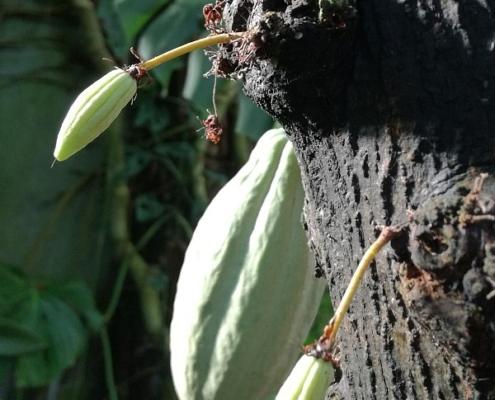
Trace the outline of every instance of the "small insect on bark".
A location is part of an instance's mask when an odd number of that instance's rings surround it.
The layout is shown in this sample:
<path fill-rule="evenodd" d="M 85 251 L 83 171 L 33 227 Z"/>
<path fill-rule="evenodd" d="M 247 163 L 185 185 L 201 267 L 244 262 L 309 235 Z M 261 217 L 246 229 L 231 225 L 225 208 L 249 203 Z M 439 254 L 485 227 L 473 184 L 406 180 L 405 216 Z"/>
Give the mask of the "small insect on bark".
<path fill-rule="evenodd" d="M 221 140 L 223 130 L 218 119 L 218 115 L 210 114 L 206 119 L 201 122 L 205 130 L 205 138 L 214 144 L 218 144 Z"/>

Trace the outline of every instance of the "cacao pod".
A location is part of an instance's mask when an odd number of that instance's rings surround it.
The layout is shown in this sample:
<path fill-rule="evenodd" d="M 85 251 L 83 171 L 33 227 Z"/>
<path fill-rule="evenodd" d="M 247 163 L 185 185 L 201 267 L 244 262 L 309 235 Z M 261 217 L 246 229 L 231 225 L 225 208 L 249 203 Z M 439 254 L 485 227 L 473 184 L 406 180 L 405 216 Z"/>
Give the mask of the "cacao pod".
<path fill-rule="evenodd" d="M 54 155 L 55 159 L 59 161 L 65 160 L 83 148 L 103 132 L 117 117 L 125 105 L 135 96 L 137 89 L 137 82 L 127 71 L 117 68 L 108 73 L 81 92 L 71 106 L 61 126 L 57 139 Z"/>
<path fill-rule="evenodd" d="M 333 375 L 333 367 L 331 363 L 308 355 L 302 355 L 292 370 L 289 376 L 280 389 L 275 400 L 323 400 Z"/>
<path fill-rule="evenodd" d="M 325 284 L 313 278 L 313 268 L 301 219 L 304 196 L 299 170 L 292 146 L 282 129 L 268 131 L 262 136 L 244 167 L 224 187 L 211 202 L 198 224 L 188 248 L 178 282 L 170 331 L 171 369 L 175 387 L 180 400 L 247 400 L 273 398 L 296 361 L 302 345 L 317 311 Z"/>

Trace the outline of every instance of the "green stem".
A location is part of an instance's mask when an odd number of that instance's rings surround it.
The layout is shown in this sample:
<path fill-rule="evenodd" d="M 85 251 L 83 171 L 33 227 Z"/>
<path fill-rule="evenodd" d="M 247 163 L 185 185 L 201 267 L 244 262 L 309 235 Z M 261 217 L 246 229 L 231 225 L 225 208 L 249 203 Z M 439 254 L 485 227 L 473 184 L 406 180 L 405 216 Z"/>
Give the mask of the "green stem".
<path fill-rule="evenodd" d="M 129 190 L 123 177 L 124 163 L 124 153 L 122 140 L 118 131 L 114 129 L 111 136 L 109 164 L 108 171 L 110 183 L 113 189 L 112 198 L 111 235 L 117 249 L 117 254 L 122 261 L 122 265 L 129 269 L 139 293 L 143 317 L 147 332 L 154 336 L 160 335 L 163 331 L 164 324 L 159 293 L 151 284 L 152 270 L 139 253 L 130 238 L 128 224 Z M 115 287 L 115 294 L 112 298 L 106 318 L 111 314 L 117 305 L 121 288 Z"/>
<path fill-rule="evenodd" d="M 110 300 L 106 310 L 104 314 L 104 320 L 107 325 L 112 318 L 115 311 L 118 305 L 127 273 L 129 264 L 125 259 L 121 264 L 118 273 L 112 292 Z"/>
<path fill-rule="evenodd" d="M 167 216 L 161 216 L 161 217 L 154 221 L 153 223 L 144 233 L 137 241 L 135 246 L 137 251 L 141 251 L 156 234 L 159 230 L 165 223 L 167 220 Z"/>
<path fill-rule="evenodd" d="M 111 347 L 106 326 L 103 326 L 100 332 L 100 338 L 103 352 L 105 379 L 109 397 L 110 400 L 118 400 L 118 397 L 115 383 L 113 367 Z"/>

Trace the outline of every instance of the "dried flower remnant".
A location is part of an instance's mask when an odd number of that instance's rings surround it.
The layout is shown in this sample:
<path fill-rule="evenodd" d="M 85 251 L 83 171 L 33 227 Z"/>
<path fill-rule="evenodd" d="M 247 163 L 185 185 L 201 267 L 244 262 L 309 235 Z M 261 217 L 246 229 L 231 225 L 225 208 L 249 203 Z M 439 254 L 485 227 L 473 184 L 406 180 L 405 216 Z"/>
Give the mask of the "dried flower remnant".
<path fill-rule="evenodd" d="M 205 131 L 205 138 L 214 144 L 218 144 L 221 140 L 223 130 L 221 126 L 217 115 L 211 114 L 205 119 L 201 122 Z"/>
<path fill-rule="evenodd" d="M 225 0 L 217 0 L 214 5 L 210 3 L 206 4 L 203 8 L 203 14 L 205 22 L 204 25 L 206 29 L 213 33 L 224 33 L 224 28 L 221 26 L 223 9 L 225 4 Z"/>

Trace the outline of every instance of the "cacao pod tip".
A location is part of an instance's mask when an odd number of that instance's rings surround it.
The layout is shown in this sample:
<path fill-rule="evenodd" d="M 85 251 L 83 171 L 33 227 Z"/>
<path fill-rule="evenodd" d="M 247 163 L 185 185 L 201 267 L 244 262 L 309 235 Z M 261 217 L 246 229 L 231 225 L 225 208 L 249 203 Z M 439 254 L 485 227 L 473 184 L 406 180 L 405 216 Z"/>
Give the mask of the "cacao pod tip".
<path fill-rule="evenodd" d="M 316 358 L 312 356 L 304 354 L 300 358 L 294 367 L 277 394 L 275 400 L 324 400 L 327 389 L 334 374 L 332 364 L 322 359 Z"/>
<path fill-rule="evenodd" d="M 121 111 L 135 96 L 137 89 L 136 80 L 126 71 L 118 68 L 109 72 L 80 93 L 71 106 L 62 124 L 58 134 L 55 149 L 53 155 L 57 161 L 64 161 L 82 149 L 107 129 L 117 117 Z"/>

